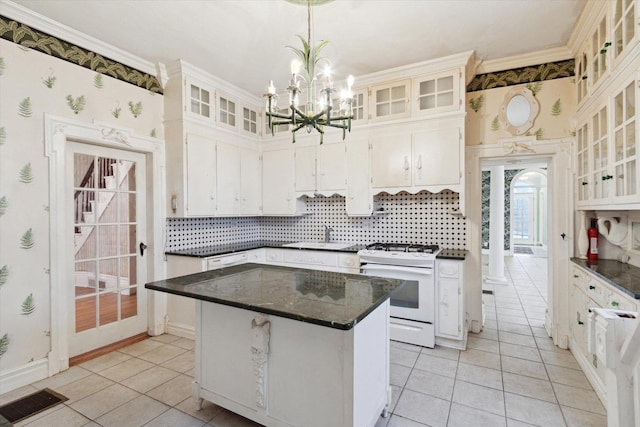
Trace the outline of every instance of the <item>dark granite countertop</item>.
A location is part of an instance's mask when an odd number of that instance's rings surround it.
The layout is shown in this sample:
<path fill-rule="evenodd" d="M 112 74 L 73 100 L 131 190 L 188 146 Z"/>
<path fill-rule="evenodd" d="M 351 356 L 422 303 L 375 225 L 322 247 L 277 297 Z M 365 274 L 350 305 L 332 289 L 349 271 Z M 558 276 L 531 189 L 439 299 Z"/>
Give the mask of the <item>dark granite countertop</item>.
<path fill-rule="evenodd" d="M 204 258 L 214 256 L 262 248 L 278 248 L 302 250 L 326 250 L 349 253 L 355 253 L 360 250 L 365 248 L 365 245 L 355 245 L 342 249 L 332 249 L 316 248 L 310 249 L 306 248 L 288 247 L 282 246 L 298 242 L 280 241 L 272 241 L 258 240 L 256 241 L 250 241 L 219 245 L 210 246 L 198 248 L 165 251 L 165 255 L 174 255 L 196 257 Z"/>
<path fill-rule="evenodd" d="M 442 259 L 461 260 L 465 260 L 468 252 L 466 249 L 448 249 L 444 248 L 436 257 L 436 259 Z"/>
<path fill-rule="evenodd" d="M 615 260 L 600 259 L 596 261 L 585 260 L 571 257 L 571 261 L 591 273 L 602 279 L 636 299 L 640 299 L 640 268 L 629 264 L 625 264 Z"/>
<path fill-rule="evenodd" d="M 404 280 L 389 279 L 353 274 L 347 274 L 249 263 L 150 283 L 145 288 L 264 313 L 348 331 L 387 299 L 393 291 L 404 284 Z"/>

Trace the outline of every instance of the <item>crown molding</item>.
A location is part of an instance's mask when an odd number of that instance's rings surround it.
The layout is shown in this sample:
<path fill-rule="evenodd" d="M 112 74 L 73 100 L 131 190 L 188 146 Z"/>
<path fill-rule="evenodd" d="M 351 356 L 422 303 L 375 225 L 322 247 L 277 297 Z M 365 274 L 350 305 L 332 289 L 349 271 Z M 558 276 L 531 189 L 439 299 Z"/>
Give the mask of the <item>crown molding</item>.
<path fill-rule="evenodd" d="M 215 76 L 200 68 L 188 63 L 181 59 L 178 59 L 165 64 L 166 78 L 182 77 L 186 76 L 194 79 L 200 82 L 205 83 L 216 89 L 217 92 L 221 92 L 229 95 L 233 94 L 234 98 L 246 106 L 250 106 L 258 109 L 262 102 L 261 97 L 255 95 L 241 88 L 231 84 Z"/>
<path fill-rule="evenodd" d="M 578 51 L 584 42 L 589 39 L 599 17 L 604 13 L 611 3 L 607 1 L 587 1 L 585 6 L 576 24 L 567 44 L 571 51 L 573 56 L 577 56 Z"/>
<path fill-rule="evenodd" d="M 567 46 L 565 46 L 514 56 L 492 60 L 476 62 L 476 75 L 508 70 L 547 63 L 561 61 L 573 58 L 573 55 Z"/>
<path fill-rule="evenodd" d="M 65 41 L 76 45 L 83 48 L 97 53 L 105 57 L 129 66 L 145 73 L 156 76 L 157 72 L 155 64 L 114 46 L 80 32 L 72 28 L 39 14 L 9 0 L 0 0 L 0 14 L 33 28 Z"/>
<path fill-rule="evenodd" d="M 383 82 L 389 82 L 402 79 L 419 76 L 425 74 L 440 72 L 467 66 L 471 59 L 475 57 L 475 51 L 467 51 L 461 53 L 426 61 L 406 65 L 376 72 L 364 75 L 356 76 L 356 83 L 355 88 L 358 89 Z"/>

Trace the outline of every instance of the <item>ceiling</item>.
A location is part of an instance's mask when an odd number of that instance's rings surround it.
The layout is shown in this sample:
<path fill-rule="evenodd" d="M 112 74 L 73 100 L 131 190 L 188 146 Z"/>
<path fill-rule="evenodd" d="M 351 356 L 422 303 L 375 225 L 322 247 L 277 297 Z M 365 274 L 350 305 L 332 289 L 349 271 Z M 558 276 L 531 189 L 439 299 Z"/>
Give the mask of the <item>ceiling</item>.
<path fill-rule="evenodd" d="M 300 46 L 296 34 L 307 36 L 307 7 L 280 0 L 108 0 L 15 0 L 21 5 L 52 19 L 154 63 L 166 63 L 179 58 L 256 95 L 263 94 L 270 78 L 279 89 L 285 87 L 293 54 L 285 45 Z M 336 79 L 346 78 L 346 74 L 361 75 L 471 50 L 475 50 L 478 59 L 484 61 L 566 46 L 574 26 L 586 2 L 582 0 L 337 0 L 313 7 L 313 39 L 331 41 L 322 53 L 332 61 Z"/>

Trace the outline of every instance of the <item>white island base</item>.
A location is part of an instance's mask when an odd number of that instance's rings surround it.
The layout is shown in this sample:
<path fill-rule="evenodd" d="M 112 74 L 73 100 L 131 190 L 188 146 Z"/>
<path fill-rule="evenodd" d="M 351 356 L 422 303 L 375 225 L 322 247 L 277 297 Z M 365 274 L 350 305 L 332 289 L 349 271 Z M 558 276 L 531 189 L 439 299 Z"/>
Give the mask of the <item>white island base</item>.
<path fill-rule="evenodd" d="M 385 301 L 350 330 L 344 330 L 200 300 L 196 300 L 196 360 L 193 393 L 199 410 L 204 399 L 266 426 L 323 427 L 357 427 L 374 426 L 381 414 L 387 416 L 388 405 L 391 400 L 389 382 L 389 300 Z"/>

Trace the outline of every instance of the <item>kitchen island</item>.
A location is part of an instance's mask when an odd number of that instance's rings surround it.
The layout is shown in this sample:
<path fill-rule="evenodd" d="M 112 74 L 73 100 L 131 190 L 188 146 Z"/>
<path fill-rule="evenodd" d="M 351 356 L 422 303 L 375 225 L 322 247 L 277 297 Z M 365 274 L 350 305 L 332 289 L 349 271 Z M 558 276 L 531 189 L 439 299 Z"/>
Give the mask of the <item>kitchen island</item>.
<path fill-rule="evenodd" d="M 196 360 L 193 393 L 198 405 L 205 399 L 266 426 L 373 426 L 381 413 L 385 414 L 390 400 L 389 373 L 389 295 L 406 282 L 401 280 L 256 264 L 243 264 L 236 266 L 146 284 L 148 289 L 194 298 L 196 302 Z"/>

